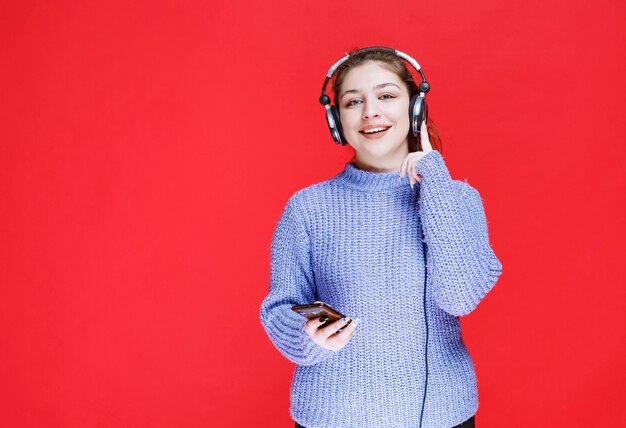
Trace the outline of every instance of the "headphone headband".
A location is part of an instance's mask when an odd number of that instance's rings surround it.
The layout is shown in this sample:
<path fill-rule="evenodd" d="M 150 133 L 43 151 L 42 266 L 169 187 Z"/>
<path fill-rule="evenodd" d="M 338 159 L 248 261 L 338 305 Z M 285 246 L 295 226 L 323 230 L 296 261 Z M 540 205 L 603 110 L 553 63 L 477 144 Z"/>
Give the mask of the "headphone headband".
<path fill-rule="evenodd" d="M 346 55 L 340 59 L 334 64 L 332 65 L 326 75 L 323 85 L 320 100 L 321 104 L 325 105 L 327 103 L 321 102 L 322 98 L 327 97 L 326 93 L 326 89 L 328 82 L 339 66 L 349 59 L 350 56 L 358 52 L 370 49 L 387 49 L 392 51 L 399 57 L 405 60 L 420 74 L 422 81 L 419 86 L 420 95 L 423 96 L 429 91 L 430 87 L 418 62 L 410 56 L 400 51 L 394 49 L 383 47 L 367 47 L 355 51 L 351 54 L 346 53 Z M 328 103 L 331 101 L 328 97 Z"/>

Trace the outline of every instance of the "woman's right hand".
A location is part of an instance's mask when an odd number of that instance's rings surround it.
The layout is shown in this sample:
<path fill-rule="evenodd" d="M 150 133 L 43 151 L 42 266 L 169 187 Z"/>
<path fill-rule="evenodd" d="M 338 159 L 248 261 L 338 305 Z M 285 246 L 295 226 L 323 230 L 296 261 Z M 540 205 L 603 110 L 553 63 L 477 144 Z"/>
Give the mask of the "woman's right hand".
<path fill-rule="evenodd" d="M 360 320 L 347 317 L 328 324 L 321 328 L 325 323 L 318 317 L 310 320 L 306 322 L 304 329 L 314 343 L 323 348 L 337 352 L 345 346 L 351 339 Z"/>

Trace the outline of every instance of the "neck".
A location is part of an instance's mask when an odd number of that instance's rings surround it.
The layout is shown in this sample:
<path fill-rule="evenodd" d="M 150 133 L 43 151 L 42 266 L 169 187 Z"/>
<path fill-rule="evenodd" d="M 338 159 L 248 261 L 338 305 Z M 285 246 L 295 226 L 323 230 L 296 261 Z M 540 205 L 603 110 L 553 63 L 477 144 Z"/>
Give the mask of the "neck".
<path fill-rule="evenodd" d="M 360 170 L 365 171 L 377 173 L 381 173 L 396 172 L 400 170 L 400 164 L 397 166 L 384 165 L 379 163 L 375 165 L 366 162 L 357 158 L 354 162 L 354 166 Z"/>
<path fill-rule="evenodd" d="M 378 173 L 399 172 L 402 163 L 408 155 L 408 144 L 401 146 L 396 152 L 382 158 L 373 157 L 366 153 L 356 153 L 356 158 L 354 162 L 355 167 L 361 170 L 371 172 Z"/>

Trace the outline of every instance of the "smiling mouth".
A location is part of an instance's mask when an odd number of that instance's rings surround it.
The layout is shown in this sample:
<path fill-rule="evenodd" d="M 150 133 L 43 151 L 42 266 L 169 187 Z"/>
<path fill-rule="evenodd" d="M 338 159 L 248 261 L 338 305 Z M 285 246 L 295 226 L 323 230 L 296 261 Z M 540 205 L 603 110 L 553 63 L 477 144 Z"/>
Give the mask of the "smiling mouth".
<path fill-rule="evenodd" d="M 360 131 L 358 131 L 362 134 L 369 135 L 383 132 L 389 129 L 391 127 L 384 127 L 380 126 L 382 127 L 371 128 L 366 130 Z"/>

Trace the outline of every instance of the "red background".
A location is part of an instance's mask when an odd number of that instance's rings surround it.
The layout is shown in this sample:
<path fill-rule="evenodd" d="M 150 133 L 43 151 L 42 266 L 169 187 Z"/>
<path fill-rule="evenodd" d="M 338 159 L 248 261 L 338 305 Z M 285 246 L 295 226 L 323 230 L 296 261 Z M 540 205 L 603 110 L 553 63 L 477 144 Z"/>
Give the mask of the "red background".
<path fill-rule="evenodd" d="M 566 427 L 619 426 L 625 418 L 625 351 L 624 174 L 626 5 L 618 1 L 508 1 L 386 2 L 360 1 L 294 2 L 118 1 L 3 1 L 0 13 L 0 100 L 0 425 L 4 427 L 290 427 L 288 387 L 294 367 L 273 348 L 259 322 L 259 306 L 269 287 L 269 242 L 287 198 L 299 189 L 337 174 L 351 154 L 331 141 L 317 97 L 327 68 L 349 49 L 371 45 L 390 45 L 417 58 L 430 81 L 429 110 L 441 133 L 445 160 L 454 179 L 465 179 L 482 193 L 492 245 L 504 268 L 499 283 L 472 314 L 462 318 L 464 336 L 474 360 L 479 381 L 478 427 Z"/>

